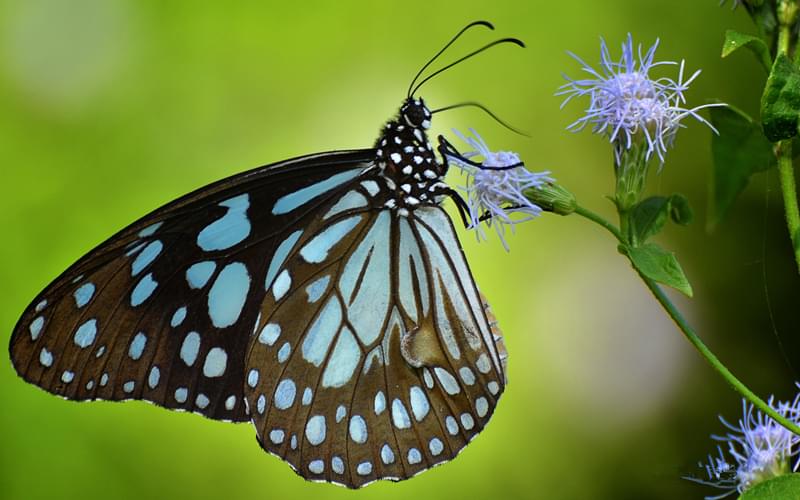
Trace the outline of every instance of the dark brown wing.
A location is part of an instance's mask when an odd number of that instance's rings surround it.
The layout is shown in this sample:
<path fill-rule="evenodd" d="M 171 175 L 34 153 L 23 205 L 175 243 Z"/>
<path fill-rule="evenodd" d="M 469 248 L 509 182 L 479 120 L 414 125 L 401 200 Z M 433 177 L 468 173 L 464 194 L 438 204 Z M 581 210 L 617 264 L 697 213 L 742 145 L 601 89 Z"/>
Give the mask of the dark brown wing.
<path fill-rule="evenodd" d="M 352 183 L 374 158 L 373 149 L 311 155 L 252 170 L 207 186 L 150 213 L 94 249 L 48 286 L 23 313 L 11 337 L 10 352 L 13 365 L 23 379 L 55 394 L 74 400 L 110 400 L 143 399 L 171 409 L 194 411 L 214 419 L 248 421 L 242 390 L 245 354 L 266 293 L 265 284 L 268 265 L 286 237 L 313 218 L 315 211 Z"/>

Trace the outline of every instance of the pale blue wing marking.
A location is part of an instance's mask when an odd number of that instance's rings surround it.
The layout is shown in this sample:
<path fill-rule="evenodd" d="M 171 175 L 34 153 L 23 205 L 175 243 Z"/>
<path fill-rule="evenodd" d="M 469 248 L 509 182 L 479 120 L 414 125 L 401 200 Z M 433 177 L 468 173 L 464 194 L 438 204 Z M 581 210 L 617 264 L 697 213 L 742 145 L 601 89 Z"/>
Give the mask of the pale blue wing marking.
<path fill-rule="evenodd" d="M 329 191 L 355 178 L 361 173 L 362 169 L 354 169 L 336 174 L 327 179 L 308 186 L 286 195 L 277 200 L 272 210 L 273 215 L 280 215 L 288 213 Z"/>

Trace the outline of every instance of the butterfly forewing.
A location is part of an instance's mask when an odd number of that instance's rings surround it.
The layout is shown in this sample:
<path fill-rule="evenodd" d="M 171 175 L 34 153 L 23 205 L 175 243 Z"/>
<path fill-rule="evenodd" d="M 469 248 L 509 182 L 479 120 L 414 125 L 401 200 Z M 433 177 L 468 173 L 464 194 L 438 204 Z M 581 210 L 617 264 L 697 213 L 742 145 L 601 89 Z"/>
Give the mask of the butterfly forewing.
<path fill-rule="evenodd" d="M 495 344 L 500 332 L 488 322 L 484 304 L 475 287 L 448 217 L 439 207 L 422 207 L 407 218 L 389 210 L 370 210 L 363 185 L 346 194 L 323 216 L 290 242 L 267 292 L 246 364 L 246 399 L 263 448 L 286 459 L 302 477 L 358 487 L 377 479 L 404 479 L 455 456 L 487 423 L 503 389 L 505 353 Z"/>
<path fill-rule="evenodd" d="M 286 235 L 312 218 L 317 206 L 323 205 L 368 166 L 372 150 L 318 154 L 252 170 L 203 188 L 151 213 L 108 240 L 70 268 L 38 296 L 18 322 L 9 348 L 14 366 L 24 379 L 67 399 L 145 399 L 166 407 L 195 411 L 212 418 L 237 421 L 248 420 L 242 394 L 244 358 L 266 292 L 265 279 L 270 261 Z"/>

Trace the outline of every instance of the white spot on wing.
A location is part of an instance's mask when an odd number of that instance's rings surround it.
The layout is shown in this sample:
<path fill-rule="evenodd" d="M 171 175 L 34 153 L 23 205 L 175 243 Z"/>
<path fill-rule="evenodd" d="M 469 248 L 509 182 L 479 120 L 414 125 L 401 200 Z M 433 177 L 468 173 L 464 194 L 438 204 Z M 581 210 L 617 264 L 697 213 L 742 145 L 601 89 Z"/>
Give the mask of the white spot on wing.
<path fill-rule="evenodd" d="M 132 263 L 131 268 L 131 275 L 135 276 L 155 260 L 163 248 L 163 243 L 159 240 L 155 240 L 147 245 L 137 256 Z"/>
<path fill-rule="evenodd" d="M 162 226 L 163 222 L 157 222 L 141 230 L 138 234 L 139 237 L 147 237 L 151 236 Z"/>
<path fill-rule="evenodd" d="M 359 415 L 355 415 L 350 419 L 349 430 L 350 436 L 353 441 L 359 444 L 363 444 L 366 442 L 368 434 L 367 433 L 367 428 L 365 420 Z"/>
<path fill-rule="evenodd" d="M 327 259 L 329 251 L 347 235 L 362 220 L 362 216 L 357 215 L 342 220 L 331 225 L 315 236 L 301 248 L 300 254 L 306 262 L 313 263 L 322 263 Z"/>
<path fill-rule="evenodd" d="M 153 366 L 150 371 L 148 378 L 148 385 L 151 389 L 155 389 L 159 383 L 160 377 L 160 371 L 157 366 Z"/>
<path fill-rule="evenodd" d="M 246 213 L 250 205 L 248 194 L 243 194 L 224 201 L 218 205 L 228 209 L 224 216 L 205 227 L 197 236 L 197 246 L 206 251 L 212 251 L 228 249 L 243 241 L 250 234 L 251 226 Z"/>
<path fill-rule="evenodd" d="M 224 328 L 235 324 L 238 320 L 247 298 L 251 280 L 246 266 L 238 261 L 225 266 L 219 273 L 208 294 L 208 311 L 213 325 L 218 328 Z"/>
<path fill-rule="evenodd" d="M 180 350 L 180 357 L 187 366 L 192 366 L 196 360 L 199 351 L 201 339 L 199 334 L 194 331 L 190 331 L 185 337 Z"/>
<path fill-rule="evenodd" d="M 379 390 L 376 394 L 374 401 L 374 410 L 376 415 L 380 415 L 384 411 L 386 407 L 386 400 L 385 396 L 383 392 Z"/>
<path fill-rule="evenodd" d="M 199 289 L 204 287 L 216 269 L 216 263 L 212 261 L 203 261 L 194 264 L 187 269 L 186 274 L 186 279 L 191 289 Z"/>
<path fill-rule="evenodd" d="M 390 292 L 390 237 L 391 219 L 389 211 L 383 210 L 376 218 L 371 228 L 348 260 L 342 273 L 339 283 L 343 298 L 348 307 L 348 317 L 361 343 L 365 345 L 371 344 L 379 337 L 388 307 Z M 360 287 L 356 289 L 357 279 L 361 276 Z"/>
<path fill-rule="evenodd" d="M 340 387 L 348 383 L 357 367 L 361 357 L 361 351 L 358 344 L 348 327 L 343 327 L 340 333 L 336 344 L 324 371 L 322 379 L 322 386 L 326 388 L 331 388 Z"/>
<path fill-rule="evenodd" d="M 221 377 L 225 372 L 227 365 L 227 354 L 225 350 L 219 347 L 212 347 L 206 356 L 203 368 L 203 373 L 205 377 L 212 378 Z"/>
<path fill-rule="evenodd" d="M 82 324 L 75 332 L 73 340 L 78 347 L 85 348 L 92 344 L 95 340 L 97 332 L 97 319 L 90 319 Z"/>
<path fill-rule="evenodd" d="M 141 357 L 146 346 L 147 340 L 146 335 L 142 332 L 138 332 L 134 337 L 129 347 L 128 354 L 129 357 L 134 360 L 139 360 Z"/>
<path fill-rule="evenodd" d="M 258 337 L 258 341 L 263 344 L 271 346 L 276 342 L 279 337 L 281 333 L 281 329 L 279 325 L 274 323 L 267 323 L 262 329 Z"/>
<path fill-rule="evenodd" d="M 184 320 L 186 316 L 187 309 L 184 305 L 176 310 L 172 317 L 170 321 L 170 326 L 174 328 L 180 325 Z"/>
<path fill-rule="evenodd" d="M 444 389 L 448 394 L 453 395 L 460 393 L 460 387 L 457 381 L 448 371 L 443 369 L 439 367 L 435 367 L 434 372 L 441 384 Z"/>
<path fill-rule="evenodd" d="M 326 179 L 283 196 L 277 200 L 272 210 L 272 214 L 277 215 L 286 214 L 320 196 L 325 193 L 334 189 L 338 186 L 356 177 L 361 171 L 361 169 L 355 169 L 336 174 Z"/>
<path fill-rule="evenodd" d="M 315 415 L 308 419 L 306 424 L 305 433 L 307 439 L 310 444 L 316 446 L 324 442 L 326 435 L 326 421 L 324 416 L 320 415 Z"/>
<path fill-rule="evenodd" d="M 152 273 L 147 273 L 137 284 L 131 294 L 131 305 L 135 307 L 141 304 L 150 297 L 158 285 L 158 284 L 154 279 Z"/>
<path fill-rule="evenodd" d="M 401 429 L 405 429 L 409 428 L 411 424 L 409 416 L 405 407 L 399 399 L 395 398 L 392 403 L 392 420 L 396 428 Z"/>
<path fill-rule="evenodd" d="M 320 474 L 324 472 L 324 463 L 321 459 L 317 459 L 312 461 L 311 461 L 308 466 L 309 471 L 315 474 Z"/>
<path fill-rule="evenodd" d="M 275 403 L 275 407 L 281 410 L 285 410 L 291 407 L 294 402 L 296 394 L 296 386 L 293 380 L 289 379 L 283 379 L 277 386 L 274 397 Z"/>
<path fill-rule="evenodd" d="M 417 386 L 412 386 L 410 390 L 410 400 L 412 411 L 416 420 L 421 422 L 428 413 L 430 409 L 428 400 L 423 390 Z"/>
<path fill-rule="evenodd" d="M 265 281 L 265 290 L 268 290 L 272 284 L 280 268 L 287 259 L 288 255 L 302 234 L 303 230 L 297 230 L 290 235 L 279 244 L 275 252 L 269 266 Z"/>
<path fill-rule="evenodd" d="M 391 448 L 388 444 L 384 444 L 381 449 L 380 453 L 382 462 L 387 465 L 394 463 L 395 459 L 395 456 Z"/>
<path fill-rule="evenodd" d="M 333 216 L 346 211 L 366 207 L 367 205 L 367 200 L 362 194 L 356 191 L 350 191 L 343 196 L 337 202 L 323 217 L 323 221 Z"/>
<path fill-rule="evenodd" d="M 476 412 L 479 417 L 485 417 L 488 412 L 489 407 L 488 402 L 485 397 L 482 396 L 476 399 L 475 404 Z"/>
<path fill-rule="evenodd" d="M 275 280 L 272 289 L 274 297 L 276 302 L 281 300 L 289 290 L 291 286 L 291 277 L 288 272 L 285 268 L 278 276 Z"/>
<path fill-rule="evenodd" d="M 308 296 L 308 302 L 313 303 L 317 302 L 322 296 L 325 292 L 327 288 L 330 281 L 330 276 L 326 275 L 316 280 L 306 287 L 306 292 Z"/>
<path fill-rule="evenodd" d="M 90 282 L 91 283 L 86 283 L 79 287 L 73 294 L 77 308 L 82 308 L 90 301 L 94 294 L 96 289 L 94 284 Z"/>
<path fill-rule="evenodd" d="M 338 297 L 334 295 L 330 297 L 314 322 L 309 329 L 302 345 L 302 350 L 303 358 L 318 367 L 321 365 L 330 348 L 331 343 L 335 334 L 338 330 L 341 324 L 342 318 L 342 310 Z"/>

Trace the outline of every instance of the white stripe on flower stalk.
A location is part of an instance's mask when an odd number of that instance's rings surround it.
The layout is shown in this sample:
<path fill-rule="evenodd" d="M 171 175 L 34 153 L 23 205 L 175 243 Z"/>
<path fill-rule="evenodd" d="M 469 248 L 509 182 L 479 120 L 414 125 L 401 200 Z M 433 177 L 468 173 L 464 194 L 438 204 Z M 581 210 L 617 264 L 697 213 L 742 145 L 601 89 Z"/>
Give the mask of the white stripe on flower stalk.
<path fill-rule="evenodd" d="M 505 225 L 510 226 L 513 234 L 515 224 L 529 220 L 541 214 L 543 209 L 528 199 L 524 193 L 527 189 L 543 187 L 546 183 L 554 182 L 547 171 L 538 173 L 528 171 L 524 166 L 499 171 L 496 167 L 507 167 L 521 162 L 517 153 L 505 151 L 491 151 L 485 141 L 474 129 L 470 128 L 472 137 L 467 137 L 454 128 L 453 133 L 474 149 L 463 153 L 463 157 L 489 168 L 482 169 L 465 162 L 457 156 L 448 155 L 448 161 L 457 166 L 467 175 L 466 185 L 460 187 L 466 194 L 472 228 L 476 229 L 476 237 L 486 239 L 486 235 L 480 225 L 481 219 L 485 218 L 487 225 L 491 227 L 493 222 L 495 230 L 507 252 L 509 247 L 505 239 Z M 512 218 L 511 213 L 519 213 L 527 215 L 521 218 Z M 480 162 L 475 159 L 482 158 Z"/>

